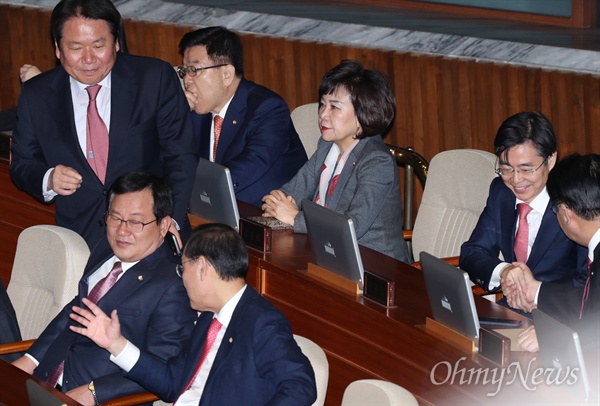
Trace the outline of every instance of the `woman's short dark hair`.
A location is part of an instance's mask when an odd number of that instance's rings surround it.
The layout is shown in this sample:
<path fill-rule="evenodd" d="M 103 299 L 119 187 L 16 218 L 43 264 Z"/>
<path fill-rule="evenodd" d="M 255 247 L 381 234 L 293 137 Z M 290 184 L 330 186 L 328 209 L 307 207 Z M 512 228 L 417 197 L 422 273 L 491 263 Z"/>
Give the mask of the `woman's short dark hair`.
<path fill-rule="evenodd" d="M 66 21 L 72 18 L 77 17 L 94 20 L 105 20 L 116 43 L 119 38 L 119 31 L 122 24 L 122 19 L 118 10 L 110 0 L 62 0 L 54 7 L 51 17 L 51 25 L 52 37 L 60 48 L 60 42 L 62 38 L 64 25 Z"/>
<path fill-rule="evenodd" d="M 228 281 L 236 279 L 245 279 L 248 269 L 248 255 L 246 246 L 238 232 L 229 226 L 224 224 L 216 223 L 202 224 L 193 230 L 184 249 L 185 256 L 191 260 L 195 260 L 202 256 L 214 267 L 221 280 Z"/>
<path fill-rule="evenodd" d="M 235 33 L 223 27 L 217 26 L 199 29 L 185 34 L 180 41 L 179 46 L 179 54 L 183 57 L 186 50 L 192 47 L 199 46 L 205 46 L 208 55 L 215 64 L 219 64 L 223 63 L 233 65 L 237 76 L 243 77 L 244 72 L 243 63 L 243 49 L 240 37 Z"/>
<path fill-rule="evenodd" d="M 600 214 L 600 155 L 596 154 L 582 155 L 574 154 L 566 157 L 559 161 L 549 174 L 546 186 L 552 205 L 556 207 L 561 204 L 568 206 L 575 214 L 585 220 L 590 221 L 599 218 Z"/>
<path fill-rule="evenodd" d="M 340 64 L 329 71 L 322 79 L 318 92 L 319 100 L 325 95 L 330 95 L 343 88 L 348 92 L 358 120 L 363 131 L 355 137 L 361 139 L 379 134 L 383 135 L 389 128 L 395 116 L 396 102 L 389 82 L 386 76 L 380 71 L 364 69 L 357 60 L 343 60 Z"/>
<path fill-rule="evenodd" d="M 173 199 L 171 187 L 164 179 L 154 174 L 147 172 L 127 172 L 119 177 L 113 184 L 109 193 L 109 208 L 115 195 L 122 195 L 128 193 L 137 192 L 148 189 L 152 192 L 153 198 L 153 214 L 155 215 L 157 224 L 166 216 L 171 216 L 173 212 Z"/>
<path fill-rule="evenodd" d="M 502 123 L 497 132 L 494 142 L 495 154 L 502 159 L 504 155 L 512 147 L 523 144 L 527 142 L 531 142 L 536 150 L 537 154 L 542 158 L 548 158 L 557 151 L 557 142 L 553 127 L 550 121 L 541 112 L 520 112 L 509 117 Z"/>

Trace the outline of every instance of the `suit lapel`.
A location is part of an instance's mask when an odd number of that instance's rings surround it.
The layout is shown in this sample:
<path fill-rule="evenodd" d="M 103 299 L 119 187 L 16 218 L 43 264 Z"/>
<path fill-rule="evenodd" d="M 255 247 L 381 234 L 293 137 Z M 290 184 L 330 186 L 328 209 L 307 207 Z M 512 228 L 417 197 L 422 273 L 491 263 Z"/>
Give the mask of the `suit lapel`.
<path fill-rule="evenodd" d="M 248 93 L 250 86 L 248 82 L 242 79 L 228 108 L 224 119 L 218 145 L 216 160 L 216 162 L 223 162 L 227 151 L 232 142 L 237 139 L 237 134 L 244 126 L 245 112 L 246 114 Z"/>
<path fill-rule="evenodd" d="M 552 244 L 560 230 L 560 227 L 556 218 L 556 216 L 552 211 L 551 204 L 549 203 L 546 208 L 539 230 L 527 261 L 527 265 L 533 270 L 539 262 L 544 256 L 548 249 Z"/>
<path fill-rule="evenodd" d="M 337 208 L 344 190 L 357 164 L 362 157 L 365 146 L 371 141 L 371 136 L 358 143 L 350 153 L 339 177 L 333 192 L 327 203 L 327 207 L 334 210 Z"/>
<path fill-rule="evenodd" d="M 206 159 L 210 159 L 212 153 L 210 150 L 210 137 L 212 114 L 208 113 L 209 114 L 199 115 L 196 113 L 192 113 L 192 121 L 193 125 L 194 135 L 199 141 L 199 145 L 200 149 L 199 151 L 200 157 Z"/>
<path fill-rule="evenodd" d="M 518 218 L 518 214 L 515 205 L 516 199 L 511 191 L 505 185 L 501 185 L 504 187 L 504 193 L 499 203 L 500 207 L 500 222 L 502 241 L 501 248 L 503 256 L 505 262 L 510 263 L 516 261 L 514 250 L 515 231 Z"/>
<path fill-rule="evenodd" d="M 70 151 L 64 151 L 75 158 L 80 162 L 81 166 L 89 168 L 90 172 L 95 176 L 84 155 L 80 146 L 74 120 L 74 113 L 69 76 L 62 67 L 56 67 L 60 71 L 51 84 L 51 93 L 46 95 L 46 103 L 53 118 L 57 131 L 58 137 L 63 139 L 62 146 Z"/>
<path fill-rule="evenodd" d="M 109 133 L 109 150 L 105 185 L 111 185 L 116 178 L 123 173 L 123 170 L 118 166 L 129 162 L 128 155 L 130 152 L 124 146 L 128 138 L 128 130 L 130 127 L 130 118 L 134 116 L 133 110 L 136 104 L 136 97 L 139 85 L 134 73 L 123 59 L 123 55 L 118 54 L 116 62 L 111 72 L 111 113 Z"/>

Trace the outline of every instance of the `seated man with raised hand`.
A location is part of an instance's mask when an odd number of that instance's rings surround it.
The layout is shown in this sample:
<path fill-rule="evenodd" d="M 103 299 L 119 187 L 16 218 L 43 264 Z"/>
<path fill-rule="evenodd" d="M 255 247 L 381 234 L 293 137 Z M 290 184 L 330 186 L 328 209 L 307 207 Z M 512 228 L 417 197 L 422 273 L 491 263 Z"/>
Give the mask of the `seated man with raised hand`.
<path fill-rule="evenodd" d="M 179 43 L 179 51 L 183 59 L 183 66 L 178 67 L 178 72 L 183 81 L 188 102 L 193 111 L 192 116 L 195 137 L 200 141 L 200 157 L 224 165 L 230 169 L 236 199 L 258 206 L 262 204 L 261 197 L 290 180 L 307 160 L 305 151 L 291 120 L 289 108 L 284 100 L 277 93 L 244 78 L 242 41 L 239 36 L 223 27 L 209 27 L 186 33 Z"/>
<path fill-rule="evenodd" d="M 495 153 L 498 158 L 497 172 L 499 177 L 492 181 L 486 205 L 469 240 L 462 245 L 460 256 L 460 268 L 469 273 L 470 278 L 484 289 L 492 292 L 501 287 L 501 280 L 506 280 L 513 272 L 519 272 L 516 262 L 526 263 L 537 278 L 543 281 L 566 281 L 581 285 L 585 282 L 586 253 L 584 249 L 568 239 L 560 228 L 546 189 L 548 177 L 557 160 L 557 144 L 552 123 L 540 112 L 520 112 L 506 119 L 498 129 L 494 142 Z"/>
<path fill-rule="evenodd" d="M 504 292 L 510 305 L 528 311 L 537 308 L 553 317 L 570 326 L 580 334 L 582 346 L 598 348 L 600 336 L 600 288 L 597 274 L 600 270 L 600 261 L 596 261 L 600 253 L 600 154 L 574 155 L 566 157 L 558 163 L 549 176 L 547 188 L 561 228 L 570 239 L 587 248 L 589 265 L 587 281 L 585 286 L 576 287 L 569 283 L 543 282 L 536 280 L 528 266 L 521 263 L 517 271 L 503 282 Z M 534 328 L 530 327 L 519 338 L 519 343 L 528 351 L 537 351 L 538 347 Z"/>
<path fill-rule="evenodd" d="M 123 376 L 119 368 L 110 361 L 110 355 L 89 339 L 71 331 L 69 327 L 72 308 L 92 301 L 107 312 L 118 308 L 124 333 L 141 348 L 161 359 L 167 359 L 179 353 L 192 331 L 197 314 L 190 308 L 184 286 L 175 273 L 178 260 L 164 239 L 172 221 L 173 199 L 171 188 L 164 180 L 152 174 L 141 172 L 129 172 L 116 179 L 109 193 L 109 209 L 106 215 L 106 237 L 99 242 L 91 254 L 79 284 L 79 294 L 54 319 L 30 348 L 27 354 L 14 362 L 16 366 L 52 385 L 60 384 L 62 391 L 83 405 L 100 404 L 110 399 L 144 391 L 138 384 Z"/>
<path fill-rule="evenodd" d="M 88 337 L 112 354 L 111 359 L 126 371 L 126 377 L 135 381 L 167 402 L 177 401 L 176 405 L 263 405 L 267 404 L 288 405 L 311 405 L 316 399 L 315 376 L 309 361 L 302 353 L 295 341 L 288 321 L 283 314 L 244 282 L 248 267 L 248 253 L 239 233 L 224 224 L 205 224 L 195 229 L 184 249 L 182 263 L 177 267 L 189 295 L 191 307 L 202 312 L 186 348 L 167 362 L 134 345 L 135 339 L 120 326 L 121 311 L 115 308 L 109 318 L 102 309 L 85 299 L 83 303 L 89 310 L 75 306 L 71 317 L 84 327 L 71 326 L 72 330 Z"/>

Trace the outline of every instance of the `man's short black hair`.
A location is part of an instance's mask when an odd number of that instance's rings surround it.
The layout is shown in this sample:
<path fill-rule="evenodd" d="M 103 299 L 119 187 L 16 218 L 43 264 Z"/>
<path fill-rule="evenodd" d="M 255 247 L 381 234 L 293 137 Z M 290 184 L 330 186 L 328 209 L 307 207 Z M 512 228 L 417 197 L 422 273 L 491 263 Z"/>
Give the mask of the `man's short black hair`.
<path fill-rule="evenodd" d="M 322 96 L 334 94 L 339 89 L 344 89 L 348 92 L 358 120 L 363 131 L 355 137 L 359 139 L 385 133 L 390 126 L 395 116 L 396 102 L 391 86 L 387 78 L 382 72 L 366 69 L 356 60 L 343 60 L 340 64 L 331 69 L 322 79 L 318 92 L 320 108 Z"/>
<path fill-rule="evenodd" d="M 508 150 L 515 146 L 531 142 L 536 150 L 538 156 L 545 159 L 554 154 L 557 150 L 557 143 L 555 133 L 551 122 L 541 112 L 520 112 L 509 117 L 502 123 L 497 132 L 494 142 L 495 153 L 499 158 L 504 159 Z"/>
<path fill-rule="evenodd" d="M 97 20 L 103 20 L 107 22 L 110 31 L 113 36 L 115 42 L 119 39 L 122 20 L 120 13 L 110 0 L 62 0 L 54 7 L 51 17 L 51 25 L 52 37 L 60 48 L 60 42 L 62 38 L 64 25 L 67 20 L 76 17 L 82 17 L 86 19 Z"/>
<path fill-rule="evenodd" d="M 226 224 L 214 223 L 201 225 L 194 229 L 184 249 L 185 256 L 191 260 L 195 260 L 202 256 L 214 267 L 221 280 L 228 281 L 236 279 L 245 279 L 248 269 L 248 255 L 246 246 L 238 232 Z"/>
<path fill-rule="evenodd" d="M 208 55 L 215 64 L 229 64 L 233 66 L 237 77 L 243 77 L 244 73 L 243 62 L 243 49 L 241 40 L 239 36 L 233 32 L 223 27 L 218 26 L 216 27 L 209 27 L 186 33 L 182 38 L 179 44 L 179 52 L 182 57 L 187 49 L 197 46 L 205 46 Z"/>
<path fill-rule="evenodd" d="M 547 190 L 552 204 L 556 206 L 563 204 L 570 208 L 575 214 L 585 220 L 590 221 L 599 218 L 600 214 L 600 155 L 596 154 L 583 155 L 574 154 L 566 157 L 559 161 L 549 175 L 547 183 Z"/>
<path fill-rule="evenodd" d="M 157 224 L 166 216 L 171 216 L 173 212 L 173 197 L 170 185 L 162 178 L 154 174 L 147 172 L 127 172 L 119 177 L 113 184 L 109 193 L 109 210 L 114 196 L 129 193 L 142 191 L 148 189 L 152 192 L 153 200 L 153 214 L 155 215 Z"/>

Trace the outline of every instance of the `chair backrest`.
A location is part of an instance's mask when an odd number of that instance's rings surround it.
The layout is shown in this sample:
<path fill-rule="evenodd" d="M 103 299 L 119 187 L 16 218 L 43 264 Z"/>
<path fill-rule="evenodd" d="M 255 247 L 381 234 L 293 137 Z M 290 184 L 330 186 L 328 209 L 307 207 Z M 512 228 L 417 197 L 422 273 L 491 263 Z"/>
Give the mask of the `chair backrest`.
<path fill-rule="evenodd" d="M 63 307 L 67 304 L 77 295 L 78 287 L 78 282 L 81 277 L 90 253 L 89 249 L 83 238 L 73 231 L 53 225 L 36 225 L 23 230 L 19 236 L 10 280 L 7 290 L 15 311 L 23 340 L 36 338 Z"/>
<path fill-rule="evenodd" d="M 322 348 L 312 341 L 304 337 L 298 335 L 294 335 L 294 338 L 301 349 L 303 354 L 308 358 L 314 370 L 317 390 L 317 399 L 313 405 L 317 406 L 321 406 L 324 404 L 327 391 L 329 374 L 329 367 L 327 358 Z"/>
<path fill-rule="evenodd" d="M 417 400 L 409 391 L 398 385 L 387 381 L 369 379 L 359 380 L 350 383 L 343 393 L 342 406 L 363 405 L 389 406 L 396 405 L 419 406 Z"/>
<path fill-rule="evenodd" d="M 449 257 L 459 255 L 461 246 L 470 236 L 486 203 L 490 183 L 496 175 L 494 171 L 496 158 L 494 154 L 484 151 L 469 149 L 443 151 L 434 156 L 430 162 L 427 181 L 415 222 L 412 240 L 413 257 L 415 261 L 419 261 L 419 255 L 420 251 L 426 251 L 437 257 Z"/>
<path fill-rule="evenodd" d="M 308 157 L 310 158 L 317 148 L 317 144 L 321 134 L 318 125 L 318 103 L 310 103 L 296 107 L 291 113 L 291 118 L 294 126 L 300 138 Z"/>

